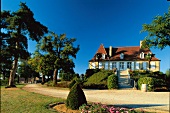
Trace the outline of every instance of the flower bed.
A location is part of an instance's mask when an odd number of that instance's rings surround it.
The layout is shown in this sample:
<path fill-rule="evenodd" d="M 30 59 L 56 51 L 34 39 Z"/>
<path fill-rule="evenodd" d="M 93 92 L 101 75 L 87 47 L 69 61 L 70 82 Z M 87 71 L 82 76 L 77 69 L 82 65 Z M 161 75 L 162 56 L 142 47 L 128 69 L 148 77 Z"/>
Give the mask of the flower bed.
<path fill-rule="evenodd" d="M 117 107 L 106 105 L 99 103 L 93 103 L 89 105 L 83 104 L 83 105 L 79 107 L 79 109 L 81 112 L 82 113 L 144 113 L 144 111 L 143 110 L 139 111 L 135 111 L 132 107 L 132 109 L 127 108 L 123 108 Z"/>

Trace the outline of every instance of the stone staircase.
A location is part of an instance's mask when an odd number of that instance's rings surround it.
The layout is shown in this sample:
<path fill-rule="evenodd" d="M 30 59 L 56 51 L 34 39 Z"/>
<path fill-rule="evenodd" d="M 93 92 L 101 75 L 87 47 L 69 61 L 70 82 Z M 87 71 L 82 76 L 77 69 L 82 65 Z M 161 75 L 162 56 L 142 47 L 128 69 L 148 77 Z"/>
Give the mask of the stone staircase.
<path fill-rule="evenodd" d="M 130 89 L 128 90 L 133 89 L 130 85 L 128 81 L 128 75 L 120 75 L 118 79 L 119 89 L 127 89 L 125 90 Z"/>

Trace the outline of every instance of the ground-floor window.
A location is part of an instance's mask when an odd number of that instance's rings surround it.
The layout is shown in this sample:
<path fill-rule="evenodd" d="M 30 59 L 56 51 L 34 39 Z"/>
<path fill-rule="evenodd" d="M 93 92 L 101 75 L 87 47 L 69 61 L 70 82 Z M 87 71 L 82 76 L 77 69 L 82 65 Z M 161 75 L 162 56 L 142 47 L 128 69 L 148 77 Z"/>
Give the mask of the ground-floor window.
<path fill-rule="evenodd" d="M 155 69 L 156 67 L 156 63 L 155 62 L 151 62 L 150 65 L 151 65 L 151 69 Z"/>
<path fill-rule="evenodd" d="M 95 62 L 92 62 L 92 69 L 93 69 L 97 68 L 95 66 Z"/>
<path fill-rule="evenodd" d="M 127 62 L 127 68 L 129 69 L 133 68 L 132 67 L 131 68 L 132 64 L 131 62 Z"/>
<path fill-rule="evenodd" d="M 108 62 L 105 62 L 105 69 L 108 70 Z"/>
<path fill-rule="evenodd" d="M 124 62 L 120 62 L 120 69 L 123 70 L 124 70 Z"/>
<path fill-rule="evenodd" d="M 116 62 L 112 62 L 112 69 L 116 68 Z"/>

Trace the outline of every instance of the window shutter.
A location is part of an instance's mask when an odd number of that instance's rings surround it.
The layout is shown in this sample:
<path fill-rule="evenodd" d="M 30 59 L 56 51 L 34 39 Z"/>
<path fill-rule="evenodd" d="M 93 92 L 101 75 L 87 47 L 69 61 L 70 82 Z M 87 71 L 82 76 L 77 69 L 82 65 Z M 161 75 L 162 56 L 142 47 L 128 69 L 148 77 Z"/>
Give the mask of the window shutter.
<path fill-rule="evenodd" d="M 127 68 L 127 62 L 124 62 L 124 70 L 128 69 Z"/>
<path fill-rule="evenodd" d="M 102 67 L 102 62 L 99 62 L 99 69 L 103 68 Z"/>
<path fill-rule="evenodd" d="M 105 69 L 108 70 L 108 62 L 105 62 Z"/>
<path fill-rule="evenodd" d="M 136 69 L 139 69 L 139 62 L 136 62 Z"/>
<path fill-rule="evenodd" d="M 119 71 L 119 62 L 116 62 L 116 67 Z"/>
<path fill-rule="evenodd" d="M 134 62 L 132 62 L 131 65 L 131 69 L 134 70 Z"/>
<path fill-rule="evenodd" d="M 114 69 L 112 67 L 112 62 L 110 62 L 110 70 Z"/>
<path fill-rule="evenodd" d="M 143 69 L 146 70 L 147 68 L 147 62 L 143 62 Z"/>

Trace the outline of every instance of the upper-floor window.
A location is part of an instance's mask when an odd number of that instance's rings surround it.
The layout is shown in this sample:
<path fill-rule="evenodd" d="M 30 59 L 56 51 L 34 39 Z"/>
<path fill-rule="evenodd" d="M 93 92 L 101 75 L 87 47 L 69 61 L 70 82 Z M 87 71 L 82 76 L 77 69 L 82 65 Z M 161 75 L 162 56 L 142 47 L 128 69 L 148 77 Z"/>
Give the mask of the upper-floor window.
<path fill-rule="evenodd" d="M 140 54 L 140 58 L 143 59 L 144 59 L 144 53 L 142 51 Z"/>
<path fill-rule="evenodd" d="M 102 54 L 102 59 L 105 59 L 105 54 Z"/>
<path fill-rule="evenodd" d="M 124 59 L 124 54 L 122 52 L 120 55 L 120 59 Z"/>

